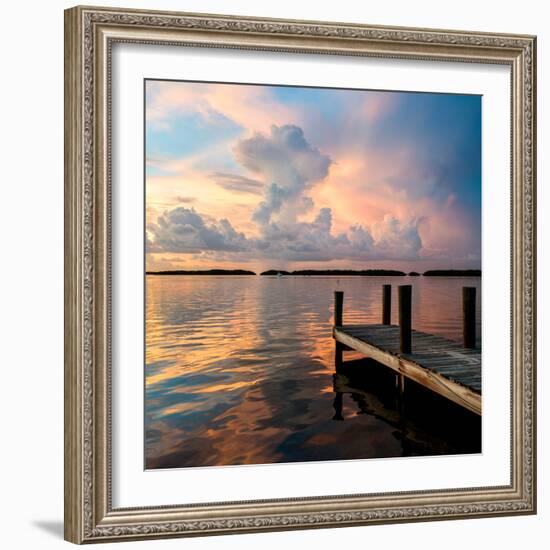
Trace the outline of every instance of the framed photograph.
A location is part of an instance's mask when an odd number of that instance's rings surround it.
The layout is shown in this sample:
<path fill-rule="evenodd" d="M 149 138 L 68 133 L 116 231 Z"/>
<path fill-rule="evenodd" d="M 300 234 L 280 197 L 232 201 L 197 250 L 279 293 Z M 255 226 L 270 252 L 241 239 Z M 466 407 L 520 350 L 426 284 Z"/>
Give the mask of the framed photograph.
<path fill-rule="evenodd" d="M 536 38 L 527 36 L 100 8 L 76 7 L 65 11 L 65 539 L 78 543 L 525 514 L 536 512 L 535 417 L 535 100 Z"/>

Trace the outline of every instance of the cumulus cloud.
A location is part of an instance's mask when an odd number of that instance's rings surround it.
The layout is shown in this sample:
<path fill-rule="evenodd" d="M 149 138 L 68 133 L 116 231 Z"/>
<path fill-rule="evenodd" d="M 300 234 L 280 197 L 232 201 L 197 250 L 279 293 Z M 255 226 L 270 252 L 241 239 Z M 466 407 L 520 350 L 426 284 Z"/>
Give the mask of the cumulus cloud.
<path fill-rule="evenodd" d="M 212 250 L 209 259 L 229 258 L 236 263 L 245 259 L 289 257 L 298 259 L 317 258 L 343 258 L 358 262 L 432 257 L 453 263 L 462 258 L 475 263 L 480 253 L 481 99 L 470 96 L 288 88 L 282 95 L 279 89 L 266 86 L 250 86 L 201 83 L 147 81 L 146 98 L 148 136 L 148 184 L 153 207 L 147 217 L 157 225 L 158 212 L 178 206 L 195 207 L 205 226 L 223 234 L 221 218 L 227 217 L 234 232 L 244 231 L 245 251 L 237 252 Z M 165 235 L 162 241 L 150 230 L 151 246 L 189 249 L 189 240 Z M 218 246 L 219 239 L 195 239 L 210 247 Z M 190 144 L 183 156 L 181 144 Z M 232 131 L 223 132 L 229 120 Z M 322 206 L 331 206 L 332 210 L 318 210 Z M 186 195 L 175 202 L 175 194 Z"/>
<path fill-rule="evenodd" d="M 390 216 L 386 217 L 382 223 L 374 224 L 371 228 L 360 225 L 351 226 L 346 232 L 336 234 L 332 233 L 332 212 L 330 208 L 322 208 L 312 222 L 298 222 L 290 224 L 271 223 L 264 227 L 261 240 L 255 246 L 261 249 L 264 256 L 291 261 L 327 261 L 341 259 L 353 261 L 365 261 L 396 259 L 416 259 L 422 247 L 421 239 L 418 231 L 419 220 L 402 222 Z"/>
<path fill-rule="evenodd" d="M 208 222 L 192 208 L 178 207 L 170 211 L 166 212 L 157 219 L 157 223 L 149 224 L 147 242 L 149 252 L 167 252 L 194 253 L 208 251 L 226 251 L 237 252 L 245 250 L 248 245 L 245 235 L 236 231 L 227 219 Z"/>
<path fill-rule="evenodd" d="M 330 208 L 322 208 L 312 222 L 278 223 L 274 222 L 270 223 L 263 228 L 261 247 L 264 256 L 289 261 L 327 261 L 344 257 L 352 258 L 353 252 L 350 246 L 350 242 L 346 234 L 333 235 L 331 231 L 332 227 L 332 212 Z"/>
<path fill-rule="evenodd" d="M 316 262 L 336 260 L 363 261 L 396 259 L 401 260 L 418 258 L 422 247 L 419 231 L 420 220 L 415 219 L 403 221 L 387 214 L 382 221 L 370 225 L 356 224 L 339 233 L 333 232 L 333 216 L 331 208 L 322 208 L 308 221 L 303 220 L 305 214 L 314 210 L 315 205 L 308 193 L 312 186 L 326 177 L 332 161 L 307 141 L 302 129 L 295 125 L 273 126 L 268 135 L 258 133 L 237 143 L 234 153 L 241 165 L 259 177 L 262 181 L 235 174 L 216 172 L 210 175 L 218 185 L 232 191 L 255 194 L 264 193 L 252 214 L 252 219 L 257 225 L 257 235 L 248 237 L 235 229 L 227 219 L 211 219 L 192 208 L 178 207 L 165 213 L 148 227 L 148 251 L 156 252 L 207 253 L 219 258 L 233 254 L 233 258 L 260 258 L 275 261 Z"/>
<path fill-rule="evenodd" d="M 422 246 L 418 230 L 419 221 L 413 220 L 405 223 L 388 216 L 382 223 L 374 224 L 371 228 L 360 225 L 351 226 L 348 231 L 336 234 L 332 233 L 332 212 L 330 208 L 321 208 L 312 222 L 279 223 L 272 222 L 264 226 L 260 237 L 249 238 L 235 230 L 227 219 L 206 221 L 206 217 L 192 209 L 179 207 L 160 216 L 156 223 L 148 226 L 147 246 L 149 252 L 196 253 L 221 253 L 225 259 L 228 254 L 245 253 L 248 259 L 256 258 L 269 259 L 276 261 L 302 261 L 317 262 L 343 259 L 353 261 L 365 261 L 396 259 L 417 259 Z"/>
<path fill-rule="evenodd" d="M 375 224 L 372 229 L 376 237 L 376 251 L 380 258 L 391 259 L 416 259 L 422 247 L 422 241 L 419 234 L 419 226 L 422 220 L 420 219 L 415 219 L 404 222 L 390 215 L 386 215 L 381 223 Z"/>
<path fill-rule="evenodd" d="M 312 207 L 312 200 L 302 195 L 310 186 L 326 177 L 332 160 L 306 141 L 302 128 L 288 124 L 281 126 L 272 125 L 268 136 L 257 132 L 250 138 L 242 140 L 237 144 L 234 150 L 237 161 L 250 171 L 259 175 L 267 184 L 263 200 L 258 206 L 253 216 L 254 220 L 262 225 L 268 223 L 274 214 L 282 214 L 290 221 L 295 220 L 297 215 Z"/>
<path fill-rule="evenodd" d="M 264 195 L 264 199 L 255 209 L 252 216 L 253 220 L 263 226 L 269 223 L 274 214 L 279 214 L 279 217 L 288 221 L 294 221 L 298 214 L 305 213 L 313 207 L 313 202 L 310 197 L 301 195 L 294 190 L 290 190 L 275 183 L 273 183 L 266 188 Z"/>

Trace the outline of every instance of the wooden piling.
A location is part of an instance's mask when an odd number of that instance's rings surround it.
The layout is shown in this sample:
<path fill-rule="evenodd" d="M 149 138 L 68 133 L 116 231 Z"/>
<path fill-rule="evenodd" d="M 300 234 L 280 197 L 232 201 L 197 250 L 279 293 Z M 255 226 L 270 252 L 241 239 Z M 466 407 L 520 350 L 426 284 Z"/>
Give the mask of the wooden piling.
<path fill-rule="evenodd" d="M 343 324 L 343 301 L 344 295 L 343 291 L 334 291 L 334 327 L 341 327 Z M 335 348 L 335 365 L 337 372 L 342 365 L 343 359 L 343 344 L 336 341 Z"/>
<path fill-rule="evenodd" d="M 391 285 L 385 284 L 383 287 L 383 292 L 382 323 L 385 325 L 391 325 Z"/>
<path fill-rule="evenodd" d="M 463 344 L 465 348 L 475 349 L 476 345 L 476 287 L 462 287 L 462 294 L 463 316 Z"/>
<path fill-rule="evenodd" d="M 401 374 L 397 374 L 396 377 L 396 385 L 398 392 L 399 396 L 403 396 L 405 389 L 405 378 L 406 377 Z"/>
<path fill-rule="evenodd" d="M 398 289 L 399 324 L 400 326 L 400 349 L 401 353 L 412 354 L 412 315 L 411 311 L 412 301 L 412 285 L 400 285 Z"/>
<path fill-rule="evenodd" d="M 404 413 L 405 397 L 405 376 L 402 374 L 396 374 L 396 390 L 397 404 L 397 408 L 400 413 Z"/>
<path fill-rule="evenodd" d="M 334 294 L 334 326 L 342 326 L 343 322 L 343 299 L 344 295 L 343 291 L 335 291 Z"/>

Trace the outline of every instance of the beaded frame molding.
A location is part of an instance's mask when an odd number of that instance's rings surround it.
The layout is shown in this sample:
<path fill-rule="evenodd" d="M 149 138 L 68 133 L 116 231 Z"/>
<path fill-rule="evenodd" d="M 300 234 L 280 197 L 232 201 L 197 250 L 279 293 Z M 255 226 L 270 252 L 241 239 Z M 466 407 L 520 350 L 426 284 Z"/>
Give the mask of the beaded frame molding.
<path fill-rule="evenodd" d="M 65 504 L 65 539 L 75 543 L 344 526 L 536 513 L 535 368 L 536 331 L 535 266 L 535 166 L 536 37 L 532 36 L 373 26 L 364 25 L 103 8 L 77 7 L 65 11 Z M 110 240 L 110 123 L 111 49 L 116 42 L 128 42 L 269 51 L 365 56 L 509 65 L 511 72 L 511 103 L 512 273 L 511 482 L 506 486 L 412 492 L 338 496 L 119 509 L 113 508 L 111 499 L 110 282 L 111 253 Z"/>

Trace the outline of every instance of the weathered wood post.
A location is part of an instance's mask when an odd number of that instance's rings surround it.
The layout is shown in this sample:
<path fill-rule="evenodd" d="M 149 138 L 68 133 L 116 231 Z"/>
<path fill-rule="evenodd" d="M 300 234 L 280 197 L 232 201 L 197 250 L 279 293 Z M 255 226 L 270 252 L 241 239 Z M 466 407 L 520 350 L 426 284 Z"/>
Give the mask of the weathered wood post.
<path fill-rule="evenodd" d="M 399 285 L 398 290 L 399 324 L 400 328 L 400 351 L 409 355 L 412 351 L 412 285 Z M 405 385 L 405 376 L 399 373 L 396 380 L 399 398 L 399 408 L 403 408 L 403 403 L 402 398 L 404 397 Z"/>
<path fill-rule="evenodd" d="M 334 305 L 334 326 L 342 326 L 343 322 L 343 299 L 344 295 L 343 291 L 334 291 L 334 296 L 335 300 Z"/>
<path fill-rule="evenodd" d="M 343 291 L 334 291 L 334 327 L 341 327 L 343 324 L 343 301 L 344 295 Z M 343 346 L 340 342 L 336 341 L 335 344 L 335 366 L 337 370 L 341 367 L 343 359 Z"/>
<path fill-rule="evenodd" d="M 398 289 L 400 337 L 400 352 L 410 354 L 412 351 L 412 322 L 411 307 L 412 303 L 411 299 L 412 293 L 412 285 L 400 285 Z"/>
<path fill-rule="evenodd" d="M 405 383 L 405 376 L 401 374 L 396 374 L 396 383 L 398 403 L 398 407 L 401 412 L 404 405 Z"/>
<path fill-rule="evenodd" d="M 472 349 L 476 347 L 476 287 L 462 287 L 462 294 L 463 318 L 463 344 L 465 348 L 470 348 Z"/>
<path fill-rule="evenodd" d="M 385 325 L 391 325 L 391 285 L 385 284 L 383 287 L 382 322 Z"/>

